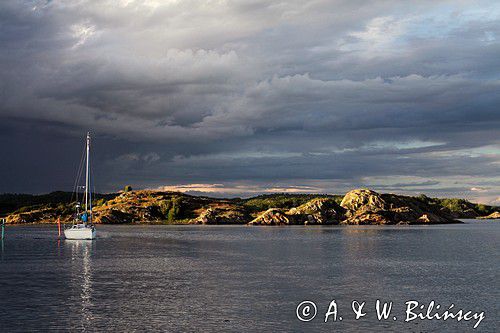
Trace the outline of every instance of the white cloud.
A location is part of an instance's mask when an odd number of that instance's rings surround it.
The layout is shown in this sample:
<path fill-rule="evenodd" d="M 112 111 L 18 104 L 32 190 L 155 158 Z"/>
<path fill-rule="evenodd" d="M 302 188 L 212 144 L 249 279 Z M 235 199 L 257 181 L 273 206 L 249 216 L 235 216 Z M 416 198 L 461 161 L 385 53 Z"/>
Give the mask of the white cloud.
<path fill-rule="evenodd" d="M 76 43 L 72 46 L 72 49 L 75 49 L 85 44 L 87 40 L 95 34 L 95 26 L 90 25 L 85 23 L 83 24 L 77 24 L 71 25 L 72 37 L 76 39 Z"/>
<path fill-rule="evenodd" d="M 488 189 L 486 189 L 478 187 L 474 187 L 470 188 L 471 191 L 476 192 L 488 192 Z"/>

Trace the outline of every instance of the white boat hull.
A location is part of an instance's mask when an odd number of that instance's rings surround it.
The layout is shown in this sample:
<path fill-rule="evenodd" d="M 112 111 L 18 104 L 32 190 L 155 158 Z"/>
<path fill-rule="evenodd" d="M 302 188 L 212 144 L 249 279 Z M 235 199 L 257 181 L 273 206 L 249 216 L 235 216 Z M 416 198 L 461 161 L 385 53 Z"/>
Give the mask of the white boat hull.
<path fill-rule="evenodd" d="M 96 231 L 95 227 L 82 225 L 78 225 L 74 225 L 73 227 L 64 230 L 64 234 L 66 239 L 71 240 L 91 240 L 96 238 Z"/>

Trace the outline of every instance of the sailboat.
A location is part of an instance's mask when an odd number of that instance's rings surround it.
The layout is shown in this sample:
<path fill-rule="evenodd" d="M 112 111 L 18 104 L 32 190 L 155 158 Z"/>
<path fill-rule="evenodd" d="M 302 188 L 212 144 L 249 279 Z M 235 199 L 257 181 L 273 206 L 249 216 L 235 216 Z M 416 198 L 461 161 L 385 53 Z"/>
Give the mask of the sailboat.
<path fill-rule="evenodd" d="M 88 131 L 86 139 L 86 156 L 85 161 L 86 167 L 85 171 L 84 202 L 83 211 L 79 201 L 76 205 L 76 213 L 71 227 L 64 230 L 65 238 L 71 240 L 91 240 L 96 238 L 96 229 L 92 222 L 92 207 L 90 185 L 90 134 Z"/>

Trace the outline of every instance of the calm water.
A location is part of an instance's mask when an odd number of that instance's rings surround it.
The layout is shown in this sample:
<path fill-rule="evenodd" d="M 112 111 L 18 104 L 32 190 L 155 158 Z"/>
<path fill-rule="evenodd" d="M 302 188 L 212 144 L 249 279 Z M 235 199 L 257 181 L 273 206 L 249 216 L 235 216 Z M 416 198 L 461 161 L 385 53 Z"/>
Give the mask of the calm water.
<path fill-rule="evenodd" d="M 16 226 L 7 228 L 0 259 L 0 330 L 4 332 L 44 330 L 57 331 L 84 331 L 247 332 L 299 332 L 304 331 L 383 332 L 472 331 L 473 322 L 414 321 L 404 324 L 405 301 L 413 299 L 428 304 L 432 299 L 447 309 L 451 302 L 458 308 L 475 311 L 485 311 L 485 318 L 476 331 L 481 332 L 500 332 L 499 320 L 500 222 L 470 222 L 462 225 L 420 227 L 256 227 L 234 226 L 98 226 L 99 238 L 95 241 L 57 241 L 55 226 Z M 319 313 L 311 322 L 300 322 L 296 317 L 296 306 L 303 300 L 315 301 Z M 377 298 L 394 302 L 392 315 L 399 320 L 377 321 L 373 305 Z M 342 321 L 323 323 L 324 315 L 332 298 L 336 300 Z M 353 300 L 366 301 L 366 316 L 356 322 L 350 305 Z"/>

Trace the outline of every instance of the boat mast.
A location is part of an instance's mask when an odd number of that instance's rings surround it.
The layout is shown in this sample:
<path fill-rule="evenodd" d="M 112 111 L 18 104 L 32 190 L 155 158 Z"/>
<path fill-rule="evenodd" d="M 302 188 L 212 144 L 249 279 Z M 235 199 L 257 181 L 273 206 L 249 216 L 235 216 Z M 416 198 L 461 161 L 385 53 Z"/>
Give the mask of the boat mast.
<path fill-rule="evenodd" d="M 85 194 L 85 212 L 87 213 L 87 217 L 89 216 L 88 211 L 89 205 L 88 207 L 89 199 L 89 188 L 90 184 L 89 173 L 89 160 L 90 140 L 90 134 L 91 133 L 87 132 L 86 145 L 86 175 Z"/>

